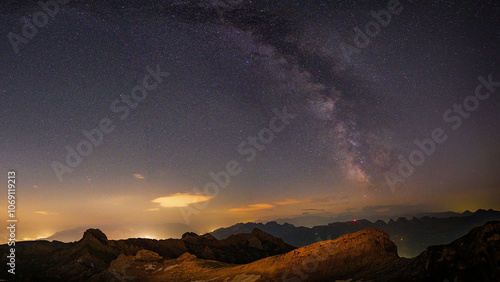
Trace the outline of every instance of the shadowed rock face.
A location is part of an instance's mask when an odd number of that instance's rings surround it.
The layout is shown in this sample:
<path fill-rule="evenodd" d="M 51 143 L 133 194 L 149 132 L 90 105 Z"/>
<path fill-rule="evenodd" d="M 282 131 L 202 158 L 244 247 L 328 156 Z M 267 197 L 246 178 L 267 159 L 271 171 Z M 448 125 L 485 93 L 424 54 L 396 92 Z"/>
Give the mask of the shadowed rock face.
<path fill-rule="evenodd" d="M 93 238 L 97 240 L 103 244 L 105 244 L 107 245 L 108 238 L 107 237 L 101 230 L 97 229 L 88 229 L 88 230 L 84 232 L 83 239 L 86 239 Z"/>
<path fill-rule="evenodd" d="M 102 281 L 136 279 L 136 281 L 191 281 L 195 280 L 228 281 L 323 281 L 348 280 L 379 281 L 462 281 L 500 281 L 500 220 L 474 229 L 465 236 L 449 244 L 430 247 L 418 257 L 411 259 L 400 258 L 397 254 L 397 247 L 390 239 L 387 232 L 377 229 L 368 229 L 345 235 L 333 240 L 322 241 L 296 249 L 286 244 L 282 240 L 256 229 L 250 234 L 237 234 L 220 241 L 209 235 L 186 234 L 183 239 L 153 240 L 148 239 L 108 240 L 103 233 L 95 229 L 87 230 L 80 241 L 69 244 L 57 242 L 20 242 L 18 248 L 19 265 L 17 271 L 19 280 L 30 281 Z M 219 259 L 241 260 L 282 250 L 281 254 L 270 255 L 244 264 L 230 264 Z M 182 255 L 170 256 L 181 249 L 194 251 L 198 254 L 184 251 Z M 150 247 L 160 250 L 166 255 L 153 251 Z M 6 253 L 0 263 L 5 263 Z M 205 257 L 217 257 L 212 260 Z"/>
<path fill-rule="evenodd" d="M 424 260 L 428 272 L 427 278 L 433 277 L 437 281 L 443 281 L 446 279 L 452 282 L 456 277 L 463 281 L 500 281 L 500 222 L 489 222 L 483 226 L 475 228 L 467 235 L 447 245 L 430 247 L 423 253 L 418 258 Z"/>
<path fill-rule="evenodd" d="M 182 239 L 186 246 L 186 251 L 197 256 L 199 258 L 216 260 L 231 263 L 247 263 L 257 260 L 254 258 L 262 258 L 278 254 L 283 254 L 296 248 L 285 243 L 282 239 L 274 237 L 258 229 L 255 229 L 251 234 L 241 234 L 233 235 L 223 240 L 218 240 L 210 234 L 199 236 L 191 234 L 185 234 Z"/>

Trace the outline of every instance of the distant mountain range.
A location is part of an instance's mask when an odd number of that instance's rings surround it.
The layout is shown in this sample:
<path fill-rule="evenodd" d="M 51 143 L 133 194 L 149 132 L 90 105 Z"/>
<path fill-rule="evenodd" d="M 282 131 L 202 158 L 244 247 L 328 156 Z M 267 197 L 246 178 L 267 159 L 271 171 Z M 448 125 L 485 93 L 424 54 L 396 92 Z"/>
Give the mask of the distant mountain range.
<path fill-rule="evenodd" d="M 337 215 L 329 215 L 308 214 L 294 217 L 273 219 L 271 220 L 257 220 L 256 223 L 264 223 L 274 221 L 279 224 L 283 224 L 288 223 L 297 226 L 312 227 L 320 225 L 326 225 L 335 222 L 343 222 L 363 218 L 371 221 L 375 221 L 379 220 L 388 221 L 391 219 L 399 218 L 403 217 L 408 219 L 426 217 L 430 217 L 443 218 L 450 217 L 467 216 L 473 213 L 467 210 L 466 212 L 460 213 L 450 211 L 446 212 L 421 212 L 415 211 L 412 213 L 409 211 L 403 212 L 399 214 L 390 214 L 389 209 L 393 206 L 382 206 L 388 208 L 387 212 L 379 213 L 378 211 L 377 215 L 365 216 L 362 214 L 371 213 L 370 211 L 359 214 L 349 213 L 345 213 Z"/>
<path fill-rule="evenodd" d="M 432 214 L 426 214 L 419 218 L 415 217 L 409 220 L 405 217 L 401 217 L 396 220 L 391 220 L 387 222 L 380 220 L 373 222 L 363 219 L 352 221 L 331 223 L 310 228 L 304 227 L 297 227 L 288 223 L 280 224 L 274 221 L 266 223 L 239 223 L 226 228 L 220 228 L 210 233 L 220 240 L 233 234 L 250 233 L 255 227 L 281 239 L 289 244 L 298 247 L 309 245 L 322 240 L 335 239 L 343 235 L 356 232 L 365 229 L 374 228 L 386 231 L 397 246 L 400 256 L 413 257 L 421 253 L 427 246 L 445 244 L 462 237 L 474 227 L 480 226 L 491 220 L 500 220 L 500 211 L 478 209 L 475 213 L 468 211 L 460 214 L 451 212 Z"/>
<path fill-rule="evenodd" d="M 16 246 L 16 257 L 20 259 L 15 278 L 5 271 L 0 274 L 0 279 L 11 279 L 19 281 L 231 281 L 235 282 L 274 281 L 461 281 L 500 281 L 500 220 L 473 229 L 465 236 L 449 244 L 429 247 L 425 252 L 412 259 L 400 258 L 397 253 L 397 248 L 385 231 L 378 229 L 368 229 L 345 235 L 333 240 L 322 241 L 296 249 L 281 240 L 255 228 L 250 234 L 233 235 L 224 240 L 218 240 L 209 234 L 200 236 L 187 232 L 182 239 L 155 240 L 149 239 L 108 240 L 105 234 L 95 228 L 87 230 L 82 239 L 74 243 L 49 242 L 43 241 L 19 242 Z M 6 265 L 6 252 L 0 259 L 1 264 Z M 251 261 L 243 264 L 234 264 L 227 261 Z M 0 248 L 6 250 L 6 244 Z"/>

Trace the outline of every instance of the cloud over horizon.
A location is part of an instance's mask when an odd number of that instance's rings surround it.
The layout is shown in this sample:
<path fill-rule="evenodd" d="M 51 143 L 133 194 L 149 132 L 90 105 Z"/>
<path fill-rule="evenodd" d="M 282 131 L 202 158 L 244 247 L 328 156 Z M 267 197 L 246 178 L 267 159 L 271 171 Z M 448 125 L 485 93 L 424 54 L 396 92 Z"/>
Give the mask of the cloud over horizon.
<path fill-rule="evenodd" d="M 188 205 L 207 201 L 213 198 L 208 196 L 201 195 L 190 193 L 176 193 L 176 194 L 169 196 L 156 198 L 150 202 L 159 203 L 161 207 L 168 208 L 183 207 L 187 207 Z"/>
<path fill-rule="evenodd" d="M 228 209 L 229 212 L 242 212 L 255 211 L 269 209 L 280 206 L 281 206 L 304 203 L 310 202 L 310 199 L 285 199 L 287 200 L 277 202 L 269 203 L 265 203 L 253 204 L 242 207 Z"/>

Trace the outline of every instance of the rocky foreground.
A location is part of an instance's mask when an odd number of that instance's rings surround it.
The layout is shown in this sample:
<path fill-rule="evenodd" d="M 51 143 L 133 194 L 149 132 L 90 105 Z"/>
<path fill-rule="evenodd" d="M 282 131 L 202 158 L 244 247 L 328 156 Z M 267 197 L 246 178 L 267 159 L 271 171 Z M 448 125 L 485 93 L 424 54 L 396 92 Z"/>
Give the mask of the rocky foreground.
<path fill-rule="evenodd" d="M 319 242 L 297 249 L 268 234 L 256 229 L 250 234 L 239 234 L 220 241 L 209 235 L 185 234 L 182 239 L 156 240 L 145 239 L 109 240 L 98 230 L 88 230 L 80 241 L 68 244 L 57 242 L 20 242 L 18 280 L 31 281 L 241 281 L 325 281 L 348 280 L 359 281 L 478 281 L 500 281 L 500 221 L 495 221 L 474 229 L 465 236 L 449 244 L 431 247 L 414 259 L 399 258 L 397 248 L 386 232 L 376 229 L 368 229 L 345 235 L 333 240 Z"/>

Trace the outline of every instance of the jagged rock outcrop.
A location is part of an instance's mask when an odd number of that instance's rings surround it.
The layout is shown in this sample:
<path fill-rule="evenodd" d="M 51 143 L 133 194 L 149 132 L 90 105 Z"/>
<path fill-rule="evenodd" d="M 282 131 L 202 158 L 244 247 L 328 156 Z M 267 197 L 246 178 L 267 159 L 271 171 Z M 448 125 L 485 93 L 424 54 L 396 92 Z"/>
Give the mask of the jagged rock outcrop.
<path fill-rule="evenodd" d="M 68 248 L 55 253 L 49 258 L 51 265 L 46 271 L 46 277 L 57 280 L 79 281 L 88 279 L 94 275 L 100 273 L 108 268 L 110 263 L 121 253 L 120 250 L 108 242 L 106 235 L 98 229 L 89 229 L 84 234 L 82 239 Z"/>
<path fill-rule="evenodd" d="M 207 234 L 199 236 L 193 233 L 184 234 L 182 240 L 186 247 L 186 252 L 193 254 L 202 259 L 210 259 L 230 263 L 248 263 L 269 256 L 286 253 L 296 248 L 287 244 L 281 239 L 273 236 L 258 229 L 254 229 L 251 234 L 241 234 L 233 235 L 223 240 L 218 240 L 210 234 Z"/>
<path fill-rule="evenodd" d="M 193 232 L 187 232 L 183 234 L 181 238 L 182 239 L 189 239 L 189 237 L 198 237 L 199 235 Z"/>
<path fill-rule="evenodd" d="M 164 240 L 144 239 L 109 240 L 103 232 L 97 229 L 88 229 L 84 234 L 81 240 L 73 243 L 48 242 L 44 241 L 38 242 L 20 242 L 16 245 L 19 250 L 19 256 L 26 258 L 18 262 L 17 267 L 21 277 L 28 277 L 35 280 L 68 281 L 78 281 L 87 280 L 109 268 L 111 262 L 117 260 L 121 264 L 128 265 L 131 256 L 138 260 L 150 260 L 155 261 L 163 259 L 175 259 L 188 252 L 202 259 L 208 259 L 231 263 L 247 263 L 273 255 L 286 253 L 294 248 L 281 240 L 259 230 L 252 234 L 236 235 L 225 240 L 217 240 L 212 234 L 198 235 L 191 232 L 183 235 L 181 239 L 168 239 Z M 4 264 L 7 254 L 0 259 Z M 254 243 L 257 241 L 263 242 L 259 244 Z"/>

